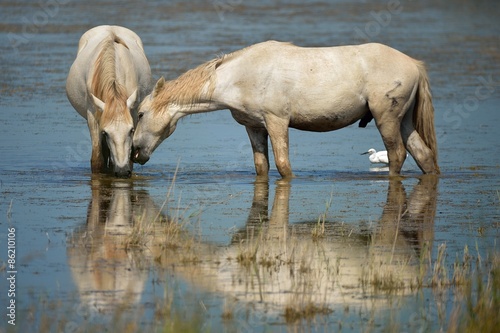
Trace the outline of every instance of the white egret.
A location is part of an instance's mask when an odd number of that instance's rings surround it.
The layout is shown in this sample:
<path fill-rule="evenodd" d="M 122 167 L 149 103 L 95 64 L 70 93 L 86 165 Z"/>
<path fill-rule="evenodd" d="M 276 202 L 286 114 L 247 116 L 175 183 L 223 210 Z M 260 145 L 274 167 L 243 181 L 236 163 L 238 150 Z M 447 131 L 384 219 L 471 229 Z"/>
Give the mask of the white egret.
<path fill-rule="evenodd" d="M 363 155 L 366 154 L 369 154 L 369 159 L 371 163 L 380 163 L 389 164 L 389 160 L 388 158 L 387 151 L 381 151 L 377 152 L 375 149 L 371 148 L 366 152 L 361 154 Z"/>

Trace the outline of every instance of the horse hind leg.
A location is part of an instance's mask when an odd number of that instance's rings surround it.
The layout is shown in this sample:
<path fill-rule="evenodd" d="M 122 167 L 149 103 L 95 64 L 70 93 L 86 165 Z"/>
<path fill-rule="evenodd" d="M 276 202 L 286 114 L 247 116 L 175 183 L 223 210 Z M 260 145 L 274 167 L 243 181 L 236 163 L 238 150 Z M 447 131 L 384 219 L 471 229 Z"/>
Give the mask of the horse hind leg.
<path fill-rule="evenodd" d="M 388 152 L 389 164 L 389 175 L 399 175 L 406 157 L 406 140 L 403 139 L 402 126 L 404 119 L 413 119 L 409 110 L 413 110 L 415 97 L 418 89 L 418 82 L 411 83 L 411 81 L 403 82 L 398 80 L 394 82 L 392 89 L 384 92 L 380 91 L 370 96 L 369 108 L 375 120 L 385 146 Z"/>
<path fill-rule="evenodd" d="M 253 152 L 255 168 L 257 176 L 267 176 L 269 171 L 268 141 L 268 131 L 264 128 L 260 128 L 246 127 L 247 133 L 249 137 L 251 144 Z"/>
<path fill-rule="evenodd" d="M 399 175 L 406 157 L 406 151 L 400 131 L 401 120 L 406 109 L 406 105 L 400 105 L 400 103 L 395 103 L 391 98 L 382 98 L 377 105 L 369 105 L 371 112 L 375 118 L 377 127 L 381 135 L 383 142 L 388 153 L 389 165 L 389 175 L 392 176 Z"/>
<path fill-rule="evenodd" d="M 381 134 L 383 141 L 388 153 L 389 165 L 389 175 L 394 176 L 399 175 L 406 157 L 406 150 L 401 136 L 400 127 L 400 123 L 397 121 L 383 121 L 377 123 L 378 128 Z"/>
<path fill-rule="evenodd" d="M 435 166 L 434 156 L 431 150 L 425 143 L 421 137 L 415 129 L 413 123 L 413 111 L 409 111 L 405 116 L 401 125 L 401 130 L 404 144 L 406 148 L 415 160 L 417 164 L 424 174 L 429 174 L 436 173 Z"/>

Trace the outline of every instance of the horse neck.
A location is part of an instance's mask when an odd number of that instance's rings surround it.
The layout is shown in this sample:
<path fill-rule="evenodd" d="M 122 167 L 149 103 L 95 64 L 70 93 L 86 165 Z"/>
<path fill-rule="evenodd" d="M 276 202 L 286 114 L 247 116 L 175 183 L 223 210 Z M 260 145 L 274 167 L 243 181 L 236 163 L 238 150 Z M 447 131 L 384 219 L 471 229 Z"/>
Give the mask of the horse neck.
<path fill-rule="evenodd" d="M 184 116 L 200 113 L 210 112 L 224 109 L 225 106 L 211 99 L 201 99 L 190 104 L 176 105 L 175 109 L 175 113 Z"/>
<path fill-rule="evenodd" d="M 129 77 L 133 77 L 132 73 L 122 73 L 125 68 L 133 68 L 132 63 L 128 57 L 129 51 L 128 47 L 123 40 L 115 35 L 111 35 L 107 39 L 103 40 L 99 46 L 101 49 L 95 61 L 91 84 L 91 90 L 94 95 L 106 103 L 111 99 L 117 99 L 126 101 L 127 97 L 125 84 L 124 86 L 120 82 L 126 84 L 125 79 Z"/>
<path fill-rule="evenodd" d="M 172 108 L 167 108 L 169 109 L 168 113 L 174 124 L 183 117 L 199 113 L 203 113 L 215 111 L 224 109 L 228 108 L 218 103 L 211 101 L 204 100 L 190 104 L 176 105 Z"/>
<path fill-rule="evenodd" d="M 215 88 L 215 71 L 221 60 L 218 58 L 201 65 L 196 68 L 189 71 L 174 80 L 166 82 L 158 97 L 158 106 L 172 105 L 169 109 L 173 116 L 179 118 L 190 114 L 208 112 L 223 109 L 225 106 L 213 99 L 213 95 Z"/>

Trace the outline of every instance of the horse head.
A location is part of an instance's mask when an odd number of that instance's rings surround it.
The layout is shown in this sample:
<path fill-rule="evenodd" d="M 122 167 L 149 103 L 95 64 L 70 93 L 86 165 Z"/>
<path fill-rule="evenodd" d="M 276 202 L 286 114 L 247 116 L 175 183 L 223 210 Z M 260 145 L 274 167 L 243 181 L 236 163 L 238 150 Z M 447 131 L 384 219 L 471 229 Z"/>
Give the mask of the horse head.
<path fill-rule="evenodd" d="M 106 103 L 100 99 L 93 95 L 92 96 L 94 104 L 101 113 L 99 124 L 100 134 L 103 149 L 109 149 L 109 166 L 116 177 L 129 178 L 132 172 L 132 163 L 131 158 L 132 144 L 132 140 L 134 133 L 134 123 L 130 110 L 136 101 L 137 93 L 136 89 L 127 99 L 113 98 L 109 99 Z"/>
<path fill-rule="evenodd" d="M 161 103 L 159 94 L 166 84 L 163 77 L 157 82 L 153 92 L 144 99 L 139 107 L 137 126 L 133 139 L 133 151 L 132 155 L 133 161 L 144 165 L 149 159 L 151 154 L 158 146 L 161 142 L 172 134 L 176 127 L 176 122 L 171 115 L 175 112 L 175 104 Z"/>

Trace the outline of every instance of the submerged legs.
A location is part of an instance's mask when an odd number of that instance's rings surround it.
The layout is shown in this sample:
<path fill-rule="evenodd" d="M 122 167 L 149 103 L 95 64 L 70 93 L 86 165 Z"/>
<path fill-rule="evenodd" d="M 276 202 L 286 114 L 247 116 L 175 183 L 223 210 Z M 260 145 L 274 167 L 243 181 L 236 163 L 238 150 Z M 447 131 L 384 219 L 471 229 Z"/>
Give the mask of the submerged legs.
<path fill-rule="evenodd" d="M 91 162 L 91 173 L 99 173 L 103 167 L 103 161 L 101 147 L 99 125 L 92 112 L 87 111 L 87 121 L 92 145 Z"/>
<path fill-rule="evenodd" d="M 87 111 L 87 121 L 91 139 L 92 146 L 91 161 L 91 173 L 99 173 L 108 171 L 107 163 L 109 156 L 109 150 L 105 142 L 102 141 L 100 131 L 99 125 L 91 111 Z"/>
<path fill-rule="evenodd" d="M 409 112 L 408 111 L 414 107 L 414 100 L 418 87 L 418 80 L 397 81 L 391 86 L 385 88 L 379 89 L 369 96 L 369 108 L 376 121 L 376 124 L 388 153 L 389 165 L 389 176 L 394 176 L 399 175 L 406 157 L 406 150 L 402 135 L 401 129 L 402 121 Z M 384 90 L 391 88 L 390 90 Z"/>
<path fill-rule="evenodd" d="M 288 129 L 289 121 L 278 117 L 273 115 L 267 115 L 265 118 L 267 131 L 271 140 L 275 161 L 278 170 L 281 176 L 285 178 L 293 177 L 293 175 L 289 159 L 289 148 Z"/>
<path fill-rule="evenodd" d="M 269 115 L 265 117 L 266 123 L 266 128 L 260 127 L 246 127 L 247 132 L 252 146 L 254 158 L 255 168 L 257 176 L 267 176 L 269 171 L 268 138 L 270 137 L 276 165 L 279 172 L 284 179 L 293 176 L 289 160 L 288 143 L 288 121 L 272 115 Z"/>
<path fill-rule="evenodd" d="M 250 140 L 253 152 L 254 158 L 255 168 L 257 176 L 267 176 L 269 171 L 268 141 L 268 131 L 264 128 L 260 128 L 246 127 L 247 132 Z"/>
<path fill-rule="evenodd" d="M 402 127 L 402 132 L 404 143 L 406 148 L 413 157 L 419 167 L 423 173 L 428 174 L 437 174 L 440 172 L 435 168 L 436 163 L 434 160 L 433 154 L 429 147 L 425 143 L 417 132 L 413 127 L 413 125 L 409 126 L 404 126 L 404 123 Z"/>
<path fill-rule="evenodd" d="M 417 164 L 424 174 L 439 174 L 439 170 L 437 166 L 437 162 L 435 159 L 435 155 L 430 148 L 426 144 L 420 135 L 415 129 L 413 122 L 414 112 L 413 107 L 404 116 L 401 126 L 401 132 L 403 141 L 406 148 L 413 157 Z"/>
<path fill-rule="evenodd" d="M 403 164 L 405 160 L 406 156 L 406 150 L 401 136 L 400 127 L 400 123 L 397 121 L 390 122 L 385 122 L 381 124 L 377 124 L 379 130 L 381 134 L 383 141 L 388 153 L 389 165 L 389 175 L 392 176 L 399 175 Z"/>

